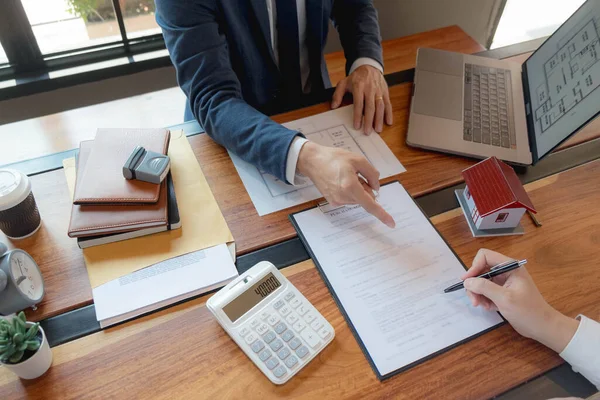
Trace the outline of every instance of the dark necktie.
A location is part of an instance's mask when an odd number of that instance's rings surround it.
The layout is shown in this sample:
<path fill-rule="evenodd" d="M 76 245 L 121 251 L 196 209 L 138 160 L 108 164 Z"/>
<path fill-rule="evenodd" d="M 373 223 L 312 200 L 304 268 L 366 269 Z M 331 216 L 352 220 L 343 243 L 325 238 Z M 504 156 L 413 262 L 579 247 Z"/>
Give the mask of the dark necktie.
<path fill-rule="evenodd" d="M 277 16 L 276 21 L 277 27 L 279 66 L 282 79 L 281 85 L 284 93 L 287 97 L 300 95 L 302 93 L 299 54 L 299 33 L 296 0 L 276 0 L 276 12 Z"/>

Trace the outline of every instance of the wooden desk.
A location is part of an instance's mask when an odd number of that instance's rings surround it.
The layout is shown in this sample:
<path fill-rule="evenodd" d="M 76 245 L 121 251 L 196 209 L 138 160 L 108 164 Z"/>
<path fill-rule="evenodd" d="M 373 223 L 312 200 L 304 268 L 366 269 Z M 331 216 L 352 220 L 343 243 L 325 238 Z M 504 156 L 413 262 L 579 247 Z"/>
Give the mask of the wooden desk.
<path fill-rule="evenodd" d="M 77 340 L 54 348 L 54 365 L 45 376 L 34 382 L 20 381 L 7 371 L 0 370 L 0 398 L 101 398 L 146 397 L 170 399 L 177 398 L 240 398 L 249 393 L 265 398 L 428 398 L 479 399 L 497 395 L 562 363 L 557 355 L 541 345 L 520 336 L 507 324 L 383 382 L 377 380 L 312 262 L 308 261 L 282 270 L 336 329 L 336 339 L 297 376 L 283 386 L 272 385 L 252 364 L 214 320 L 204 305 L 209 295 L 137 320 Z M 547 301 L 566 315 L 575 316 L 580 313 L 595 319 L 600 318 L 600 202 L 599 160 L 527 185 L 527 190 L 540 213 L 544 226 L 536 229 L 528 218 L 523 219 L 526 234 L 522 236 L 473 239 L 459 209 L 434 217 L 432 221 L 468 266 L 479 247 L 488 247 L 529 261 L 527 267 Z"/>
<path fill-rule="evenodd" d="M 70 209 L 69 198 L 63 171 L 57 170 L 32 177 L 32 184 L 44 224 L 39 232 L 30 238 L 9 245 L 16 245 L 29 252 L 40 265 L 46 283 L 47 293 L 37 311 L 27 313 L 30 319 L 39 320 L 90 304 L 93 300 L 81 251 L 74 240 L 67 237 Z M 225 150 L 216 144 L 206 135 L 189 137 L 192 146 L 237 242 L 238 255 L 296 236 L 287 218 L 289 211 L 284 211 L 259 218 Z M 410 171 L 400 177 L 414 196 L 453 184 L 460 179 L 460 171 L 474 161 L 411 149 L 406 146 L 404 137 L 407 124 L 410 84 L 392 86 L 391 91 L 394 108 L 394 126 L 386 128 L 382 135 L 388 144 Z M 417 47 L 426 46 L 469 53 L 484 49 L 458 27 L 454 26 L 390 41 L 384 43 L 384 57 L 387 71 L 414 68 Z M 289 121 L 329 110 L 329 104 L 325 103 L 274 117 L 279 122 Z M 341 53 L 328 56 L 334 76 L 343 64 Z M 0 241 L 8 241 L 0 232 Z"/>

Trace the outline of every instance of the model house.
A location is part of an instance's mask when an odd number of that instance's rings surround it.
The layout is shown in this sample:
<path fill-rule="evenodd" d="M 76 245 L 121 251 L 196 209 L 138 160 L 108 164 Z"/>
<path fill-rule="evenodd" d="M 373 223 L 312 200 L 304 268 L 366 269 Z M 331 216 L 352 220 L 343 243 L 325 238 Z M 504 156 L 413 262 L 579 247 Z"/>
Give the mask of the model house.
<path fill-rule="evenodd" d="M 484 230 L 516 227 L 526 210 L 537 213 L 523 186 L 512 168 L 495 157 L 491 157 L 463 171 L 462 175 L 466 183 L 464 194 L 470 216 L 477 229 Z"/>

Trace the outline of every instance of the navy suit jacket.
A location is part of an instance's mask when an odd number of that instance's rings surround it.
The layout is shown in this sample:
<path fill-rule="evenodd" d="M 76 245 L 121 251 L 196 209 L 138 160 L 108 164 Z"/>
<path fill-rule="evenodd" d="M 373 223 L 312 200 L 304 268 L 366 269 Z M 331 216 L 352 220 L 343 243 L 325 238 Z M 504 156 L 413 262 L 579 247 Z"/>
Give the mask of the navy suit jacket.
<path fill-rule="evenodd" d="M 187 97 L 189 106 L 194 116 L 214 140 L 247 161 L 284 181 L 288 150 L 294 137 L 300 134 L 276 123 L 259 111 L 268 109 L 277 103 L 286 101 L 280 93 L 280 82 L 287 78 L 278 71 L 273 54 L 266 0 L 156 0 L 156 20 L 161 27 L 171 59 L 176 69 L 178 82 Z M 369 57 L 383 64 L 377 13 L 370 0 L 306 0 L 307 44 L 309 56 L 311 91 L 322 90 L 331 86 L 323 54 L 330 18 L 338 31 L 346 58 L 346 74 L 357 57 Z"/>

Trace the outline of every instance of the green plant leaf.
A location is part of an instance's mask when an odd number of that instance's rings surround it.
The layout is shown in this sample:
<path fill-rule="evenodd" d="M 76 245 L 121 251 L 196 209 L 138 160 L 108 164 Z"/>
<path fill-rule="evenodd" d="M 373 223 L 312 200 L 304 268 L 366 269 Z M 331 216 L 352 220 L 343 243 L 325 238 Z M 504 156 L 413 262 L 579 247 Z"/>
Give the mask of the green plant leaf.
<path fill-rule="evenodd" d="M 17 346 L 24 342 L 24 336 L 22 333 L 18 332 L 13 337 L 13 343 Z"/>
<path fill-rule="evenodd" d="M 17 317 L 24 323 L 26 322 L 26 317 L 24 312 L 22 310 L 18 315 Z"/>
<path fill-rule="evenodd" d="M 25 334 L 26 326 L 25 322 L 19 317 L 13 319 L 14 327 L 16 332 L 23 334 Z"/>
<path fill-rule="evenodd" d="M 0 346 L 8 344 L 11 341 L 7 338 L 0 338 Z"/>
<path fill-rule="evenodd" d="M 24 351 L 17 351 L 9 358 L 9 362 L 14 363 L 18 363 L 22 358 L 24 354 Z"/>
<path fill-rule="evenodd" d="M 27 342 L 24 342 L 22 343 L 16 348 L 20 351 L 25 351 L 27 348 Z"/>
<path fill-rule="evenodd" d="M 28 340 L 34 338 L 37 334 L 39 330 L 39 323 L 36 323 L 29 328 L 25 336 L 25 340 Z"/>
<path fill-rule="evenodd" d="M 34 351 L 38 350 L 40 348 L 40 344 L 38 341 L 32 340 L 34 341 L 28 341 L 26 342 L 27 346 L 27 350 Z"/>
<path fill-rule="evenodd" d="M 16 350 L 15 346 L 11 344 L 4 352 L 2 356 L 3 361 L 4 360 L 8 360 L 16 351 Z"/>

